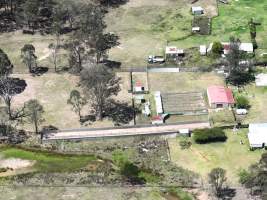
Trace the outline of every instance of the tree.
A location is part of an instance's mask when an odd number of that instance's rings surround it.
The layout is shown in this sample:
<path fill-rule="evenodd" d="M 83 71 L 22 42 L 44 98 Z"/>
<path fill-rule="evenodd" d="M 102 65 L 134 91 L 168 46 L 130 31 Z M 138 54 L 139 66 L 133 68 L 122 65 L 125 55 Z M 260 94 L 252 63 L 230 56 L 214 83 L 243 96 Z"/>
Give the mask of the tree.
<path fill-rule="evenodd" d="M 60 46 L 60 38 L 62 29 L 65 22 L 65 17 L 66 13 L 65 10 L 62 9 L 61 5 L 59 5 L 53 9 L 52 24 L 52 32 L 55 36 L 55 42 L 49 45 L 49 47 L 52 51 L 52 55 L 55 72 L 57 71 L 57 67 L 58 53 Z"/>
<path fill-rule="evenodd" d="M 267 170 L 266 172 L 267 166 L 267 153 L 263 153 L 261 158 L 259 162 L 258 163 L 251 166 L 248 171 L 243 172 L 242 177 L 240 180 L 243 185 L 251 190 L 251 194 L 254 195 L 258 196 L 259 195 L 263 198 L 261 199 L 266 199 L 267 197 Z"/>
<path fill-rule="evenodd" d="M 22 9 L 21 16 L 18 17 L 26 21 L 26 23 L 29 29 L 33 29 L 31 30 L 34 31 L 36 26 L 37 20 L 38 19 L 40 3 L 42 1 L 36 0 L 28 0 L 24 2 L 21 7 Z"/>
<path fill-rule="evenodd" d="M 39 125 L 44 121 L 43 116 L 44 111 L 43 107 L 39 102 L 38 100 L 34 99 L 32 100 L 30 100 L 25 103 L 25 112 L 27 117 L 31 124 L 32 123 L 33 123 L 36 135 L 39 131 Z"/>
<path fill-rule="evenodd" d="M 119 45 L 118 39 L 119 39 L 117 35 L 109 33 L 105 33 L 107 34 L 100 34 L 97 41 L 96 42 L 95 48 L 96 56 L 96 63 L 99 63 L 103 57 L 105 54 L 106 56 L 107 51 L 113 47 Z"/>
<path fill-rule="evenodd" d="M 67 99 L 67 103 L 72 105 L 73 109 L 78 115 L 80 120 L 81 120 L 81 111 L 84 105 L 87 103 L 85 98 L 82 97 L 79 91 L 75 90 L 72 90 L 70 94 L 70 96 L 68 100 Z"/>
<path fill-rule="evenodd" d="M 21 50 L 21 56 L 23 60 L 23 63 L 28 67 L 29 71 L 29 73 L 31 73 L 36 69 L 37 65 L 36 61 L 37 57 L 35 54 L 35 47 L 31 44 L 25 44 L 23 48 Z"/>
<path fill-rule="evenodd" d="M 222 43 L 221 43 L 217 41 L 213 43 L 212 48 L 211 50 L 214 55 L 221 55 L 223 52 L 223 48 L 224 50 Z"/>
<path fill-rule="evenodd" d="M 6 53 L 1 49 L 0 50 L 0 77 L 3 76 L 7 76 L 12 72 L 13 66 Z"/>
<path fill-rule="evenodd" d="M 240 96 L 236 97 L 236 104 L 237 108 L 242 109 L 248 109 L 250 107 L 249 102 L 249 100 L 244 96 Z"/>
<path fill-rule="evenodd" d="M 209 181 L 209 182 L 214 190 L 216 196 L 220 196 L 221 194 L 222 188 L 223 190 L 223 185 L 226 181 L 227 180 L 226 175 L 226 171 L 224 169 L 220 168 L 214 168 L 214 170 L 213 168 L 209 174 L 208 173 Z"/>
<path fill-rule="evenodd" d="M 96 115 L 96 119 L 101 120 L 103 119 L 104 110 L 107 103 L 111 96 L 116 95 L 117 95 L 120 90 L 120 84 L 119 86 L 120 79 L 116 77 L 115 73 L 109 69 L 104 65 L 101 64 L 97 65 L 93 64 L 93 65 L 85 67 L 82 71 L 81 74 L 81 84 L 84 90 L 86 95 L 87 95 L 91 102 L 92 108 Z"/>
<path fill-rule="evenodd" d="M 22 93 L 25 89 L 27 85 L 25 81 L 17 78 L 2 77 L 1 79 L 0 77 L 0 96 L 3 100 L 4 101 L 6 106 L 7 106 L 7 112 L 10 120 L 14 119 L 12 112 L 11 105 L 12 107 L 12 101 L 15 95 Z"/>
<path fill-rule="evenodd" d="M 226 57 L 229 73 L 229 75 L 226 80 L 227 82 L 239 87 L 248 83 L 254 80 L 255 79 L 253 71 L 253 67 L 252 63 L 246 53 L 240 50 L 240 46 L 241 42 L 240 40 L 233 37 L 231 37 L 230 40 L 230 47 L 229 52 Z"/>

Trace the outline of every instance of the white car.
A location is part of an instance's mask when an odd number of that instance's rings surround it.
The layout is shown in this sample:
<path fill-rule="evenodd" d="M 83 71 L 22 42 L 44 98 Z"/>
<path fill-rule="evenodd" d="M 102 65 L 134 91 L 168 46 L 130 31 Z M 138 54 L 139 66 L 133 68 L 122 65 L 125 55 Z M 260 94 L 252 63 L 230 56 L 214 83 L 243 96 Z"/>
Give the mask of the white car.
<path fill-rule="evenodd" d="M 164 63 L 165 61 L 165 60 L 163 56 L 158 56 L 150 55 L 148 58 L 148 62 L 151 63 Z"/>
<path fill-rule="evenodd" d="M 239 115 L 246 115 L 248 113 L 246 109 L 236 109 L 236 114 Z"/>

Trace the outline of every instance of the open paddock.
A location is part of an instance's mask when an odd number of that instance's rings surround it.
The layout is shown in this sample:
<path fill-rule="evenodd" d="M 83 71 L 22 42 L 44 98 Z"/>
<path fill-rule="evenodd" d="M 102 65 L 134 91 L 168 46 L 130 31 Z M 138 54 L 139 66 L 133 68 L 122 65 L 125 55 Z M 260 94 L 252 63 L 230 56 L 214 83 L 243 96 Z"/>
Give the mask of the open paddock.
<path fill-rule="evenodd" d="M 223 85 L 225 84 L 223 78 L 219 76 L 214 73 L 186 72 L 182 72 L 180 73 L 149 73 L 148 76 L 150 90 L 151 92 L 156 91 L 160 91 L 163 93 L 167 93 L 165 92 L 172 93 L 195 92 L 205 92 L 208 86 L 213 85 Z"/>

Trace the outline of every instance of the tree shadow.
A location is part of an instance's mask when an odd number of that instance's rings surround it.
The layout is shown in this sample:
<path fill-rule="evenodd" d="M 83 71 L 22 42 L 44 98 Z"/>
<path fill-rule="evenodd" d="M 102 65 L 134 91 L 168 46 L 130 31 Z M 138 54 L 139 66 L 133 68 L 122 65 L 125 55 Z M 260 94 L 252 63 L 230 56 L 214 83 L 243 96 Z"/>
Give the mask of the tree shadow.
<path fill-rule="evenodd" d="M 230 200 L 234 198 L 236 194 L 236 189 L 231 188 L 227 187 L 225 188 L 220 191 L 220 196 L 219 194 L 220 199 L 226 200 Z"/>
<path fill-rule="evenodd" d="M 118 125 L 122 124 L 126 124 L 133 120 L 135 115 L 135 109 L 127 103 L 120 102 L 113 100 L 109 100 L 106 106 L 105 113 L 105 115 L 103 116 L 110 118 Z"/>
<path fill-rule="evenodd" d="M 80 123 L 83 125 L 88 125 L 93 124 L 91 123 L 96 121 L 96 116 L 94 115 L 88 114 L 90 115 L 81 116 Z"/>
<path fill-rule="evenodd" d="M 101 5 L 108 7 L 116 8 L 129 2 L 129 0 L 102 0 L 100 1 Z"/>
<path fill-rule="evenodd" d="M 102 63 L 109 68 L 114 69 L 119 69 L 121 66 L 121 62 L 109 60 L 103 60 L 103 62 Z"/>
<path fill-rule="evenodd" d="M 48 72 L 49 68 L 48 67 L 44 67 L 40 66 L 38 67 L 36 67 L 32 72 L 33 75 L 40 76 Z"/>

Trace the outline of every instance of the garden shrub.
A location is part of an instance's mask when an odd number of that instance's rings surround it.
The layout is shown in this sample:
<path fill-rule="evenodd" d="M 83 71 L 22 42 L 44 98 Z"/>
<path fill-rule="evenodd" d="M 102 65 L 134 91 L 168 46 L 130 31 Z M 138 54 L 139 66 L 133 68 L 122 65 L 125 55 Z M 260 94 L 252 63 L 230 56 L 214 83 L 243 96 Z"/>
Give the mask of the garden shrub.
<path fill-rule="evenodd" d="M 192 144 L 191 142 L 185 139 L 183 141 L 182 139 L 179 143 L 181 149 L 189 149 Z"/>
<path fill-rule="evenodd" d="M 193 138 L 196 143 L 203 144 L 213 142 L 222 142 L 226 141 L 227 138 L 224 131 L 220 128 L 214 128 L 210 129 L 206 128 L 207 129 L 198 129 L 193 132 Z"/>
<path fill-rule="evenodd" d="M 237 97 L 236 98 L 236 105 L 238 109 L 248 109 L 250 107 L 249 102 L 249 100 L 244 96 L 239 96 Z"/>

